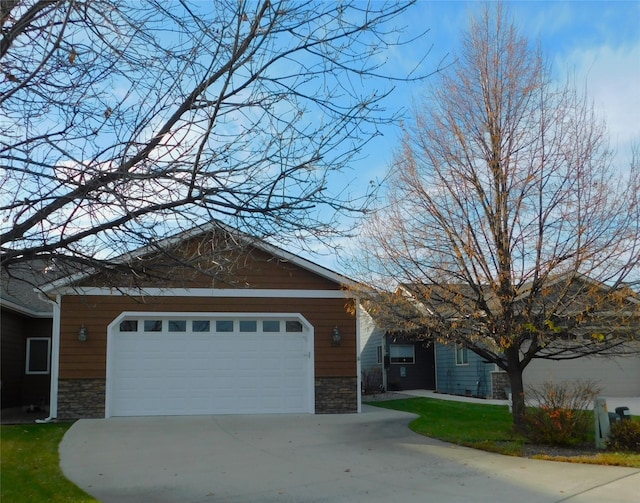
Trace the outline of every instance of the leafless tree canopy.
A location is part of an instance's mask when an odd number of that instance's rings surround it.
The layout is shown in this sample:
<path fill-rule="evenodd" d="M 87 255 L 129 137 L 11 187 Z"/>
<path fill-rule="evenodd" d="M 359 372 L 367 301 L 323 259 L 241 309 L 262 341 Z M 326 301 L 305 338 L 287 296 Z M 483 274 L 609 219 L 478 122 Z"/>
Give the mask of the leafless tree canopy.
<path fill-rule="evenodd" d="M 588 354 L 621 352 L 624 340 L 637 332 L 640 302 L 628 283 L 639 280 L 640 234 L 640 180 L 637 160 L 630 166 L 614 166 L 604 125 L 595 116 L 589 103 L 566 85 L 554 85 L 542 55 L 509 22 L 500 4 L 488 7 L 468 27 L 458 62 L 432 84 L 415 110 L 415 121 L 406 125 L 404 139 L 394 158 L 386 205 L 367 224 L 364 247 L 369 251 L 369 271 L 383 279 L 392 278 L 404 286 L 377 306 L 392 318 L 408 320 L 407 328 L 424 327 L 426 335 L 464 344 L 509 373 L 515 398 L 522 392 L 522 371 L 533 358 L 573 358 Z M 524 412 L 524 401 L 513 404 L 515 416 Z M 410 308 L 397 306 L 410 300 Z"/>
<path fill-rule="evenodd" d="M 393 90 L 395 78 L 386 70 L 387 51 L 406 42 L 396 20 L 412 2 L 311 2 L 222 0 L 206 2 L 140 0 L 132 3 L 109 0 L 3 0 L 1 6 L 2 37 L 0 41 L 0 157 L 2 164 L 0 194 L 2 266 L 35 259 L 67 261 L 92 265 L 174 233 L 215 219 L 259 237 L 324 238 L 339 230 L 338 219 L 362 208 L 366 195 L 352 196 L 341 181 L 332 185 L 331 174 L 340 171 L 378 131 L 379 126 L 397 118 L 396 111 L 384 110 L 384 98 Z"/>

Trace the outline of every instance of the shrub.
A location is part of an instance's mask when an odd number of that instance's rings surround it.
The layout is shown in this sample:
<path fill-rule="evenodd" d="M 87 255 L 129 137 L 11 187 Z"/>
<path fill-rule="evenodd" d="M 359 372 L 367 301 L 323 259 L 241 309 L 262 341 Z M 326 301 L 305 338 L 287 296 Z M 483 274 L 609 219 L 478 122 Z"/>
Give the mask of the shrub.
<path fill-rule="evenodd" d="M 362 390 L 363 394 L 374 394 L 379 393 L 383 391 L 383 382 L 382 371 L 379 369 L 374 369 L 369 371 L 362 370 Z"/>
<path fill-rule="evenodd" d="M 611 424 L 611 431 L 607 445 L 608 450 L 615 451 L 621 451 L 640 452 L 640 422 L 631 420 L 624 420 Z"/>
<path fill-rule="evenodd" d="M 593 401 L 600 391 L 592 381 L 576 381 L 575 382 L 555 384 L 551 382 L 545 382 L 540 387 L 528 389 L 526 397 L 527 404 L 526 419 L 526 435 L 531 442 L 552 445 L 575 445 L 585 442 L 589 437 L 590 429 L 593 423 L 593 413 L 587 409 L 591 409 Z"/>

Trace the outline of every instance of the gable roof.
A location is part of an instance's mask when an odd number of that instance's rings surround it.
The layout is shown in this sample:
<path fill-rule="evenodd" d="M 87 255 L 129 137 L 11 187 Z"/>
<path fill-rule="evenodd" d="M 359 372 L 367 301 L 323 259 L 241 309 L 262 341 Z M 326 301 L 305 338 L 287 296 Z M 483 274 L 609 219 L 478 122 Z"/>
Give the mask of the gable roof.
<path fill-rule="evenodd" d="M 53 274 L 48 268 L 46 262 L 39 260 L 14 265 L 9 274 L 4 268 L 0 268 L 0 304 L 4 307 L 23 314 L 34 317 L 51 317 L 53 312 L 52 304 L 41 297 L 39 288 L 45 281 L 54 279 Z"/>
<path fill-rule="evenodd" d="M 549 279 L 540 286 L 544 291 L 543 297 L 549 302 L 544 302 L 540 296 L 536 297 L 533 311 L 543 311 L 548 303 L 558 303 L 558 314 L 570 315 L 581 312 L 596 304 L 601 304 L 598 311 L 620 310 L 620 304 L 624 303 L 632 309 L 637 309 L 640 304 L 640 296 L 630 288 L 621 287 L 612 288 L 601 282 L 582 274 L 562 274 Z M 398 291 L 416 303 L 416 308 L 422 310 L 424 314 L 446 318 L 477 314 L 479 299 L 490 309 L 494 306 L 498 308 L 498 299 L 494 291 L 487 286 L 479 285 L 476 290 L 469 284 L 442 284 L 403 283 L 398 286 Z M 514 300 L 516 304 L 523 305 L 531 293 L 533 286 L 531 282 L 520 288 Z M 614 299 L 618 300 L 617 305 L 613 307 Z M 478 299 L 478 289 L 483 298 Z M 607 305 L 602 305 L 605 298 Z"/>
<path fill-rule="evenodd" d="M 354 286 L 358 283 L 350 278 L 276 246 L 261 239 L 256 238 L 219 222 L 213 222 L 206 225 L 192 228 L 161 240 L 151 245 L 147 245 L 122 255 L 113 261 L 122 264 L 148 256 L 160 250 L 169 248 L 190 239 L 220 230 L 234 236 L 245 245 L 254 247 L 285 262 L 292 264 L 337 284 L 349 287 Z M 92 269 L 67 276 L 43 285 L 42 290 L 48 293 L 53 293 L 59 289 L 73 284 L 95 274 L 100 271 Z"/>

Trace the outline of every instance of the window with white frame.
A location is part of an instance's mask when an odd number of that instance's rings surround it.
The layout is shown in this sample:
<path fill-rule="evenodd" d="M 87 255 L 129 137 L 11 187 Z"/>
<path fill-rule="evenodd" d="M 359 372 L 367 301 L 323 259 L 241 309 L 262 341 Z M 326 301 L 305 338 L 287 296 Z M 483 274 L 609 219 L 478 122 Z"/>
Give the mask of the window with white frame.
<path fill-rule="evenodd" d="M 49 374 L 50 370 L 50 351 L 51 339 L 46 337 L 32 337 L 27 338 L 26 357 L 26 365 L 25 370 L 26 374 Z"/>
<path fill-rule="evenodd" d="M 408 344 L 390 344 L 389 351 L 390 363 L 395 364 L 411 364 L 415 363 L 415 349 L 414 345 Z"/>
<path fill-rule="evenodd" d="M 455 356 L 456 358 L 456 365 L 468 365 L 468 349 L 460 344 L 456 344 Z"/>
<path fill-rule="evenodd" d="M 377 347 L 377 364 L 382 364 L 383 359 L 383 355 L 382 346 L 380 345 L 378 346 Z"/>

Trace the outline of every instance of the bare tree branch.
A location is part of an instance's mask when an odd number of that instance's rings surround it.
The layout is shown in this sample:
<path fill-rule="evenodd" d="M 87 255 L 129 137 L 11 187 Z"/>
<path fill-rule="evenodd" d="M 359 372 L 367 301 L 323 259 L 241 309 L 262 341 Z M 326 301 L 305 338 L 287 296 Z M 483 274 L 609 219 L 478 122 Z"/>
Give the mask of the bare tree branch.
<path fill-rule="evenodd" d="M 131 244 L 150 245 L 170 234 L 217 219 L 255 236 L 294 240 L 325 239 L 346 232 L 369 201 L 369 194 L 359 188 L 355 197 L 333 176 L 348 168 L 350 159 L 386 125 L 398 119 L 400 110 L 385 111 L 384 103 L 398 81 L 421 81 L 432 71 L 400 75 L 387 71 L 385 51 L 415 40 L 403 40 L 401 27 L 394 24 L 413 2 L 358 3 L 316 3 L 224 0 L 211 3 L 181 1 L 170 4 L 149 0 L 122 3 L 109 0 L 3 2 L 0 61 L 3 78 L 0 87 L 0 162 L 3 168 L 0 189 L 0 235 L 3 267 L 40 258 L 85 262 L 92 256 L 96 266 L 130 250 Z"/>

